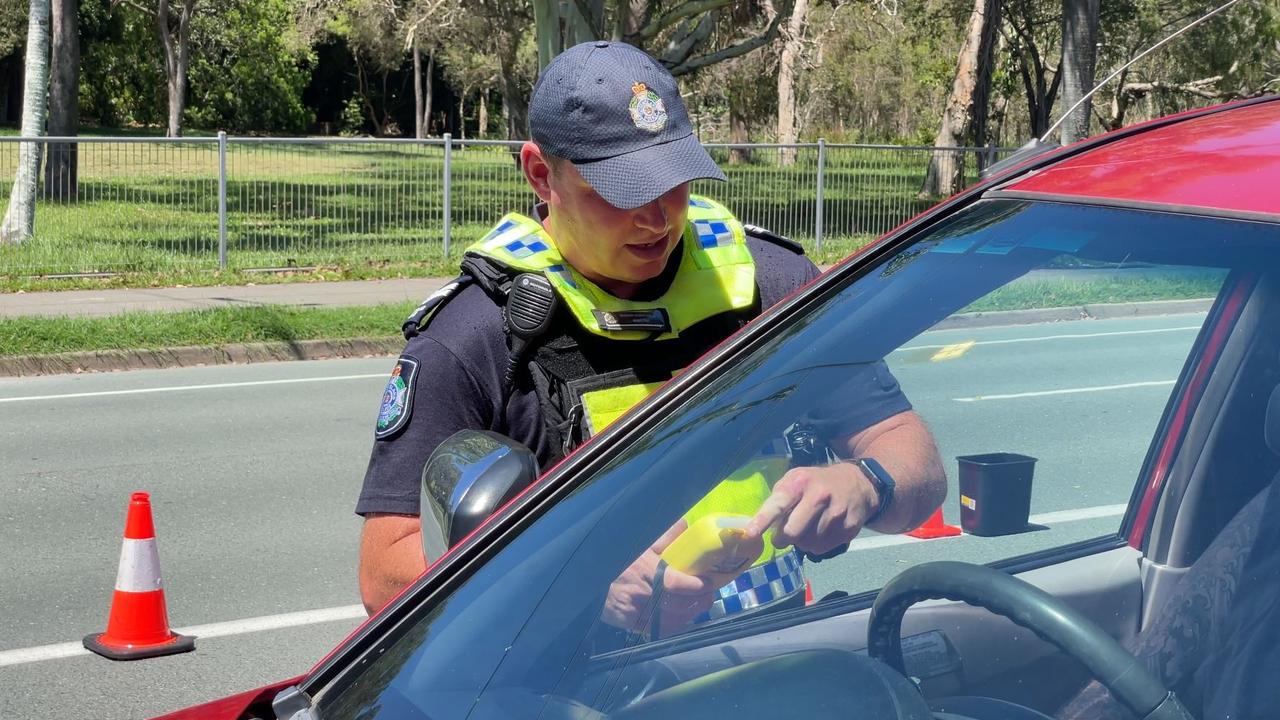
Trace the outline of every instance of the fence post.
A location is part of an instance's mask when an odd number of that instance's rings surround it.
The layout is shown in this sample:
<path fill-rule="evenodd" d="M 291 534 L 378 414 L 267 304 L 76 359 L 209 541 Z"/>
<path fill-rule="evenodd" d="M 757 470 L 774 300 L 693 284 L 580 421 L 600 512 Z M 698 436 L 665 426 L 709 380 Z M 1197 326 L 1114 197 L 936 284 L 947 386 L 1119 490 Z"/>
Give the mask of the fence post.
<path fill-rule="evenodd" d="M 826 151 L 825 138 L 818 138 L 817 174 L 816 185 L 815 228 L 815 253 L 821 254 L 824 228 L 824 182 Z"/>
<path fill-rule="evenodd" d="M 443 192 L 443 248 L 446 259 L 450 255 L 451 233 L 451 166 L 452 144 L 451 134 L 447 133 L 443 135 L 444 147 Z"/>
<path fill-rule="evenodd" d="M 989 141 L 986 148 L 986 154 L 985 163 L 979 170 L 984 170 L 990 167 L 996 163 L 997 159 L 997 148 L 994 141 Z"/>
<path fill-rule="evenodd" d="M 218 204 L 219 252 L 219 270 L 225 270 L 227 266 L 227 137 L 225 131 L 218 131 L 219 189 Z"/>

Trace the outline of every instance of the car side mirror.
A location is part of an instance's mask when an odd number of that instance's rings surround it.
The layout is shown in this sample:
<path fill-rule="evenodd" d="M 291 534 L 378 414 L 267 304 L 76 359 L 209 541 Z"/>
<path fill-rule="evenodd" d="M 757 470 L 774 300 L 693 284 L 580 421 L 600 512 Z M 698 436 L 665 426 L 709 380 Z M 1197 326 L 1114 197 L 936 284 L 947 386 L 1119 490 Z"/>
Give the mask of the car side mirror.
<path fill-rule="evenodd" d="M 488 431 L 462 430 L 447 438 L 429 457 L 422 474 L 420 519 L 423 548 L 429 563 L 468 535 L 488 517 L 536 479 L 538 475 L 537 459 L 527 447 L 498 433 Z"/>

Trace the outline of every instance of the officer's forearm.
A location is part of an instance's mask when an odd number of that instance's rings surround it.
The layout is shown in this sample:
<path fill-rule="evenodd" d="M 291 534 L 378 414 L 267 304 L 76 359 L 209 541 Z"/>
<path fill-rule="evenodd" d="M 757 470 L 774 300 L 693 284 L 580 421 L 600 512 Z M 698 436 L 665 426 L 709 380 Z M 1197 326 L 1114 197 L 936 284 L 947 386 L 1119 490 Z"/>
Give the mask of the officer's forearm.
<path fill-rule="evenodd" d="M 945 471 L 932 436 L 922 419 L 912 410 L 894 416 L 851 437 L 845 444 L 850 457 L 874 457 L 895 480 L 894 499 L 888 511 L 869 527 L 879 532 L 900 533 L 921 525 L 945 499 L 947 490 Z"/>
<path fill-rule="evenodd" d="M 358 575 L 361 597 L 367 611 L 373 615 L 426 570 L 426 560 L 422 551 L 420 531 L 409 531 L 391 527 L 394 532 L 379 532 L 380 528 L 375 524 L 371 531 L 370 524 L 367 520 L 362 540 Z"/>

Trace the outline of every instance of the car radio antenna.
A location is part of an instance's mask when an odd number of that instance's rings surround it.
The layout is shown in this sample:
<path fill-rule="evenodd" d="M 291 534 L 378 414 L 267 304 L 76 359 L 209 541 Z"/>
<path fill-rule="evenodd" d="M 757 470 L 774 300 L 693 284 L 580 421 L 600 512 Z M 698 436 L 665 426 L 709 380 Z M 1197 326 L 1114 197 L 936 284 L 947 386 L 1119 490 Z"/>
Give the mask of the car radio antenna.
<path fill-rule="evenodd" d="M 1241 1 L 1242 0 L 1231 0 L 1212 10 L 1161 40 L 1126 63 L 1116 70 L 1082 97 L 1069 109 L 1039 138 L 1038 143 L 1045 143 L 1053 132 L 1079 107 L 1093 96 L 1096 92 L 1129 67 L 1154 51 L 1181 35 Z"/>

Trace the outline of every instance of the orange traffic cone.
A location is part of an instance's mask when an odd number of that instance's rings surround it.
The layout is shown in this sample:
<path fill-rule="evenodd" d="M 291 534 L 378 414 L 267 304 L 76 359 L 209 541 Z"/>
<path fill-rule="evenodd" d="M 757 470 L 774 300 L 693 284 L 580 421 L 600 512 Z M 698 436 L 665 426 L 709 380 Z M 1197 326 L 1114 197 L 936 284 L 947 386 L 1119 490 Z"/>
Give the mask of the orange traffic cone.
<path fill-rule="evenodd" d="M 925 523 L 915 530 L 909 531 L 906 535 L 921 539 L 933 539 L 960 535 L 962 532 L 960 527 L 945 524 L 941 507 L 938 507 Z"/>
<path fill-rule="evenodd" d="M 169 628 L 161 580 L 157 547 L 149 497 L 146 492 L 134 492 L 129 504 L 116 584 L 110 611 L 106 632 L 86 636 L 83 641 L 85 648 L 111 659 L 131 660 L 190 651 L 194 649 L 194 638 L 173 633 Z"/>
<path fill-rule="evenodd" d="M 805 604 L 808 605 L 813 604 L 815 600 L 811 583 L 807 578 L 805 581 Z"/>

